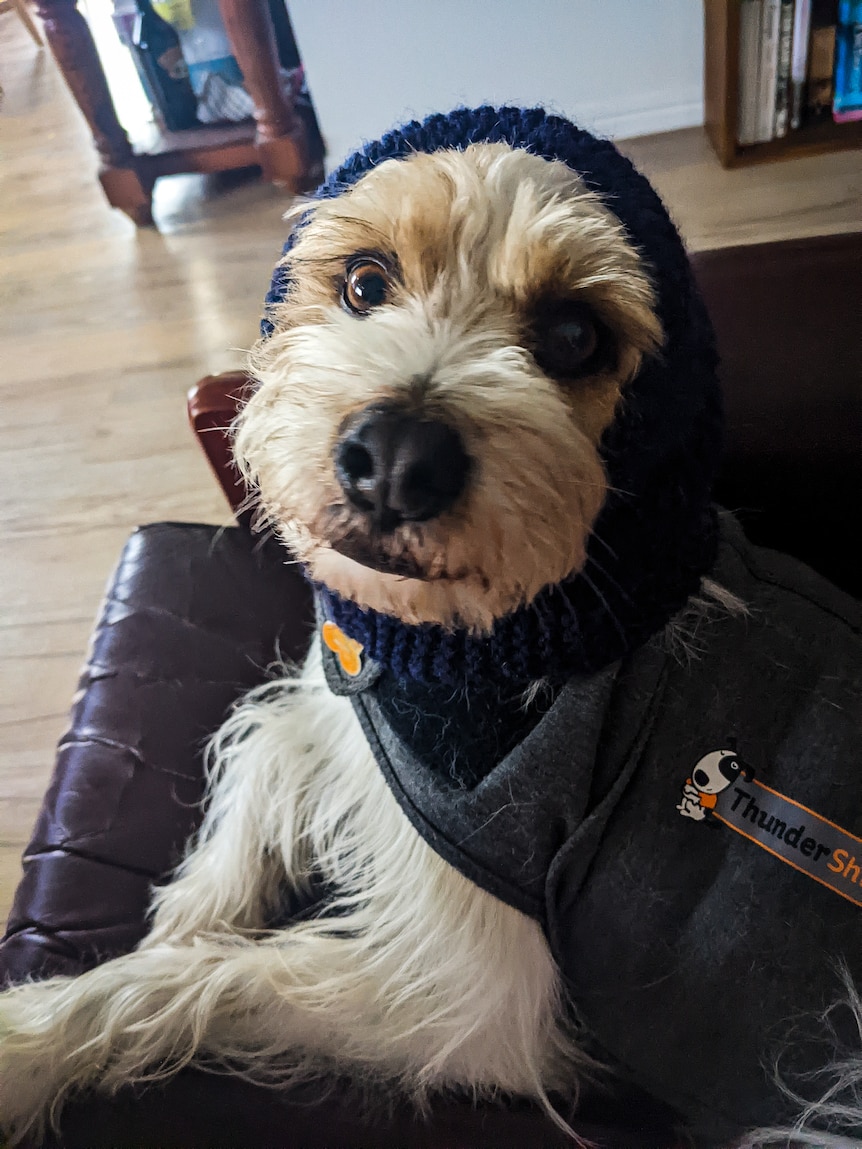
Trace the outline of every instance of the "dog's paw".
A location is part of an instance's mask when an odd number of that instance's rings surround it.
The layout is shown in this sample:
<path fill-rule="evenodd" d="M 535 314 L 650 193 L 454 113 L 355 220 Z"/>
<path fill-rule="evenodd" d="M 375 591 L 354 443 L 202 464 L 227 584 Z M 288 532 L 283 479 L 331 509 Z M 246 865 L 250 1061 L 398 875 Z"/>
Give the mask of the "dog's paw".
<path fill-rule="evenodd" d="M 47 983 L 36 983 L 17 987 L 0 994 L 0 1145 L 14 1146 L 25 1140 L 36 1144 L 40 1141 L 52 1109 L 56 1106 L 62 1090 L 57 1073 L 58 1059 L 57 1035 L 52 1024 L 52 996 Z"/>
<path fill-rule="evenodd" d="M 20 1060 L 0 1046 L 0 1147 L 18 1145 L 24 1138 L 38 1144 L 45 1125 L 46 1116 L 51 1102 L 40 1085 L 38 1070 L 26 1059 Z"/>

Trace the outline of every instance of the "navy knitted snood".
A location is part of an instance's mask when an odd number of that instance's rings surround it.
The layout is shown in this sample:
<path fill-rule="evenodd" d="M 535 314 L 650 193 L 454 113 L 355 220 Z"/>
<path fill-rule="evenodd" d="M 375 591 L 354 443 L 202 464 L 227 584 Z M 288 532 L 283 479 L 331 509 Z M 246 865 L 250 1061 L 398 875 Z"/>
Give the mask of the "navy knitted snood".
<path fill-rule="evenodd" d="M 625 655 L 660 630 L 693 592 L 714 561 L 718 529 L 710 495 L 719 457 L 721 412 L 713 334 L 679 237 L 654 189 L 612 145 L 541 109 L 484 108 L 463 109 L 403 126 L 351 156 L 318 190 L 317 197 L 336 198 L 382 160 L 485 142 L 501 142 L 571 166 L 619 219 L 646 262 L 658 294 L 658 313 L 667 337 L 661 355 L 645 361 L 637 377 L 628 385 L 619 412 L 601 444 L 611 489 L 588 546 L 586 567 L 581 573 L 542 590 L 534 601 L 498 621 L 489 636 L 480 637 L 430 624 L 410 627 L 395 618 L 356 606 L 324 587 L 317 587 L 323 612 L 363 647 L 363 653 L 398 680 L 445 688 L 518 687 L 539 678 L 558 684 L 575 675 L 590 675 Z M 266 304 L 282 300 L 287 286 L 285 270 L 276 271 Z M 265 317 L 263 334 L 272 331 Z"/>

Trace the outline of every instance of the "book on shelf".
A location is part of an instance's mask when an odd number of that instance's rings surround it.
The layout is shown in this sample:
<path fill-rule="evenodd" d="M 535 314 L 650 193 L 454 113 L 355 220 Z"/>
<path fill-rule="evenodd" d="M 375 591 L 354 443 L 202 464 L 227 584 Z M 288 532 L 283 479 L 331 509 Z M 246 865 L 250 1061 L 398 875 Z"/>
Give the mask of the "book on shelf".
<path fill-rule="evenodd" d="M 791 89 L 790 98 L 791 110 L 790 125 L 793 130 L 798 129 L 801 125 L 807 72 L 808 68 L 811 17 L 811 0 L 796 0 L 793 16 L 791 68 Z"/>
<path fill-rule="evenodd" d="M 837 0 L 812 0 L 811 24 L 809 34 L 809 54 L 804 111 L 804 122 L 813 123 L 830 119 L 834 92 L 834 67 L 838 5 Z"/>
<path fill-rule="evenodd" d="M 742 0 L 740 12 L 738 112 L 738 140 L 740 144 L 746 145 L 756 142 L 757 132 L 761 28 L 763 9 L 763 0 Z"/>
<path fill-rule="evenodd" d="M 773 137 L 774 131 L 776 86 L 781 0 L 763 0 L 763 10 L 761 26 L 758 88 L 757 124 L 755 142 L 767 142 Z"/>
<path fill-rule="evenodd" d="M 841 0 L 839 7 L 835 49 L 833 116 L 838 123 L 853 120 L 862 120 L 862 0 Z"/>
<path fill-rule="evenodd" d="M 781 23 L 782 0 L 742 0 L 740 12 L 738 139 L 741 144 L 765 142 L 773 137 L 777 103 L 776 99 Z"/>
<path fill-rule="evenodd" d="M 791 79 L 791 63 L 794 17 L 794 0 L 782 0 L 780 8 L 774 93 L 773 137 L 782 138 L 787 134 L 790 124 Z"/>

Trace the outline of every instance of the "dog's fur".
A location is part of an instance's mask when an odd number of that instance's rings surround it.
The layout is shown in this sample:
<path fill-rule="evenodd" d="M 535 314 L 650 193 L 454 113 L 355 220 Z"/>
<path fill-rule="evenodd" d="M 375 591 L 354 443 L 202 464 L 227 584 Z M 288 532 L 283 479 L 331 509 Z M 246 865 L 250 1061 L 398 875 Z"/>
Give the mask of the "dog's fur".
<path fill-rule="evenodd" d="M 254 351 L 252 369 L 260 384 L 238 421 L 237 455 L 270 521 L 317 579 L 347 598 L 412 623 L 431 621 L 478 632 L 584 565 L 586 542 L 608 489 L 598 445 L 644 356 L 658 353 L 662 338 L 649 277 L 615 217 L 569 168 L 502 145 L 486 145 L 383 163 L 341 197 L 307 206 L 288 257 L 291 291 L 274 312 L 275 332 Z M 368 1087 L 395 1089 L 423 1107 L 434 1093 L 452 1088 L 481 1097 L 516 1094 L 535 1098 L 551 1112 L 550 1090 L 573 1096 L 591 1065 L 580 1051 L 557 971 L 539 925 L 470 883 L 436 855 L 406 821 L 377 766 L 349 701 L 328 691 L 317 646 L 303 668 L 255 691 L 230 717 L 210 748 L 211 782 L 205 823 L 173 882 L 155 894 L 151 932 L 137 951 L 82 976 L 17 987 L 0 996 L 0 1123 L 14 1141 L 37 1134 L 73 1090 L 92 1085 L 104 1090 L 173 1073 L 188 1062 L 230 1068 L 255 1081 L 284 1082 L 336 1068 Z M 345 498 L 333 470 L 333 448 L 347 419 L 373 404 L 391 400 L 456 427 L 476 465 L 468 489 L 451 510 L 428 522 L 403 524 L 381 540 Z M 530 350 L 531 316 L 558 297 L 584 299 L 612 337 L 617 352 L 603 368 L 571 389 L 542 372 Z M 346 264 L 356 253 L 380 256 L 392 270 L 392 297 L 375 314 L 358 319 L 339 304 Z M 326 915 L 267 931 L 287 886 L 301 892 L 314 875 L 337 893 Z M 412 577 L 380 572 L 354 558 L 371 550 L 381 564 L 409 561 Z M 720 589 L 705 585 L 706 600 L 734 609 Z"/>

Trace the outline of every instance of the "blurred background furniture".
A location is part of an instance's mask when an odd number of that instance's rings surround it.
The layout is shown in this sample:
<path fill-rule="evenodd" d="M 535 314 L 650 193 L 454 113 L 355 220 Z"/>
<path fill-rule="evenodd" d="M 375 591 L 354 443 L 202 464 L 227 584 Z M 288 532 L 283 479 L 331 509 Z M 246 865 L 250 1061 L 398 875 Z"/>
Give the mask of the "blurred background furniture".
<path fill-rule="evenodd" d="M 282 77 L 274 28 L 268 5 L 260 0 L 219 0 L 219 8 L 233 52 L 254 105 L 254 122 L 212 125 L 177 132 L 163 131 L 155 143 L 143 149 L 135 148 L 119 120 L 93 35 L 75 0 L 36 0 L 48 42 L 70 89 L 90 127 L 100 163 L 99 179 L 110 204 L 128 214 L 138 225 L 152 224 L 151 203 L 153 186 L 158 177 L 185 172 L 209 173 L 259 165 L 265 177 L 294 193 L 316 185 L 322 177 L 322 157 L 311 153 L 303 119 L 296 112 L 294 97 Z"/>
<path fill-rule="evenodd" d="M 79 972 L 134 946 L 145 930 L 144 913 L 151 885 L 166 876 L 199 818 L 198 802 L 203 791 L 202 746 L 234 700 L 264 677 L 277 652 L 300 655 L 311 627 L 308 589 L 275 543 L 257 540 L 244 525 L 225 530 L 189 524 L 159 524 L 136 531 L 125 549 L 105 603 L 51 785 L 25 857 L 24 874 L 0 951 L 0 981 Z M 695 270 L 716 325 L 728 415 L 727 458 L 717 495 L 725 504 L 739 510 L 753 539 L 795 554 L 856 596 L 862 595 L 862 570 L 856 557 L 862 518 L 858 493 L 862 485 L 862 347 L 858 339 L 858 302 L 862 295 L 862 236 L 857 234 L 706 252 L 694 257 Z M 130 1089 L 114 1100 L 88 1099 L 69 1107 L 57 1147 L 208 1147 L 248 1144 L 372 1149 L 550 1147 L 568 1144 L 544 1117 L 528 1107 L 473 1109 L 468 1103 L 443 1103 L 427 1126 L 399 1110 L 388 1119 L 361 1119 L 337 1082 L 324 1097 L 312 1089 L 286 1094 L 188 1070 L 174 1081 L 139 1095 Z M 672 1149 L 672 1120 L 642 1097 L 628 1097 L 621 1104 L 586 1107 L 580 1132 L 609 1149 Z M 188 411 L 206 452 L 235 506 L 244 494 L 230 468 L 224 431 L 246 383 L 241 372 L 208 378 L 192 395 Z"/>
<path fill-rule="evenodd" d="M 40 33 L 28 10 L 27 0 L 0 0 L 0 15 L 9 11 L 15 11 L 26 28 L 32 39 L 38 47 L 44 47 L 44 42 Z"/>

